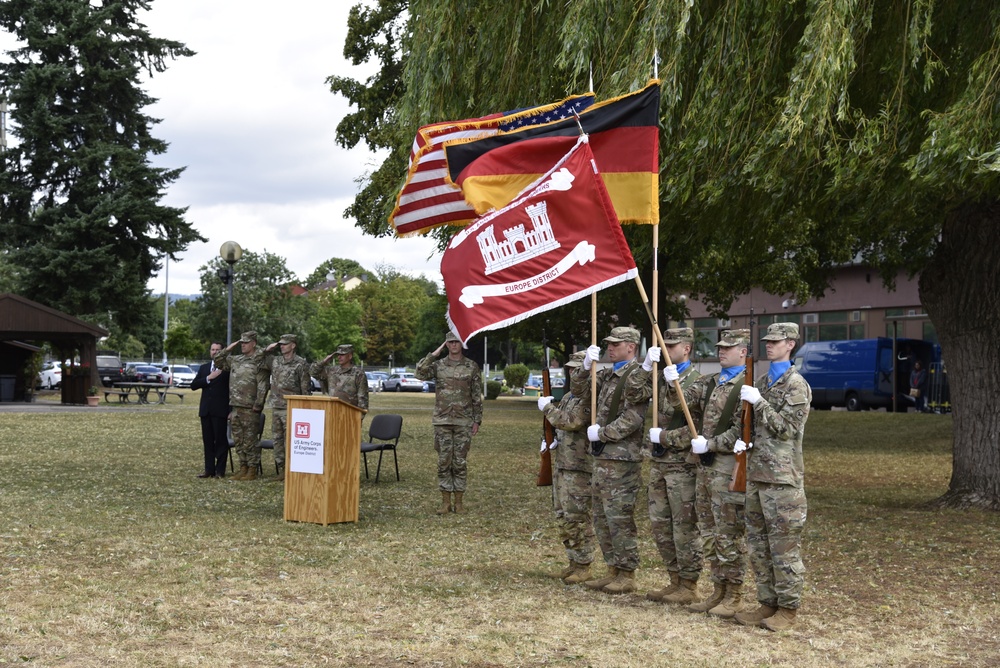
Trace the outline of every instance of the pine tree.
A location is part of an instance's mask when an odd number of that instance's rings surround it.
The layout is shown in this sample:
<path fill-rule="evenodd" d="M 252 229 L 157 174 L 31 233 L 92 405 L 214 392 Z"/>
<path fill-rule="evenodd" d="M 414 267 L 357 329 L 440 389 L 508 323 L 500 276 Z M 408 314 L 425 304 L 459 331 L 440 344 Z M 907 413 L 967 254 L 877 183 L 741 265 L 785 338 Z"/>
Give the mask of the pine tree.
<path fill-rule="evenodd" d="M 0 159 L 0 243 L 19 270 L 18 290 L 38 302 L 130 333 L 148 314 L 146 281 L 158 270 L 164 254 L 173 257 L 201 236 L 184 219 L 185 210 L 159 204 L 166 188 L 177 179 L 182 170 L 153 167 L 150 157 L 165 153 L 167 144 L 150 134 L 157 121 L 142 111 L 155 101 L 141 89 L 141 78 L 163 72 L 169 59 L 194 55 L 180 42 L 152 37 L 137 17 L 138 11 L 151 9 L 149 0 L 12 0 L 0 3 L 0 27 L 15 36 L 20 44 L 0 62 L 0 84 L 10 107 L 12 146 Z"/>

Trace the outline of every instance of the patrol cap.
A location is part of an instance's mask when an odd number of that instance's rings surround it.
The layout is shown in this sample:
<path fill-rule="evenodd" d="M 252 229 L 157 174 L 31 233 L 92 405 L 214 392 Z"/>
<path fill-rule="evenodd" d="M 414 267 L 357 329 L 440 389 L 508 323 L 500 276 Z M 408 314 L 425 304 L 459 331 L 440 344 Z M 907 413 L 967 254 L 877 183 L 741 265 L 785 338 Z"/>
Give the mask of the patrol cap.
<path fill-rule="evenodd" d="M 251 330 L 244 332 L 241 336 L 240 343 L 248 343 L 257 341 L 257 335 L 256 331 Z"/>
<path fill-rule="evenodd" d="M 788 339 L 799 339 L 799 329 L 797 323 L 787 322 L 781 322 L 779 323 L 774 323 L 768 326 L 766 335 L 762 337 L 762 340 L 769 340 L 774 341 Z"/>
<path fill-rule="evenodd" d="M 586 351 L 579 351 L 572 354 L 564 366 L 573 368 L 582 366 L 583 360 L 586 356 Z"/>
<path fill-rule="evenodd" d="M 721 335 L 720 339 L 716 346 L 717 347 L 749 346 L 750 329 L 736 329 L 734 330 L 724 330 Z"/>
<path fill-rule="evenodd" d="M 629 342 L 638 344 L 640 340 L 640 334 L 638 330 L 630 327 L 614 327 L 609 335 L 602 340 L 606 343 L 610 343 Z"/>
<path fill-rule="evenodd" d="M 297 336 L 292 334 L 283 334 L 279 339 L 279 344 L 297 344 Z"/>
<path fill-rule="evenodd" d="M 663 344 L 670 345 L 681 343 L 693 343 L 694 339 L 694 333 L 692 328 L 686 327 L 681 328 L 675 328 L 667 329 L 664 333 Z"/>
<path fill-rule="evenodd" d="M 342 344 L 336 349 L 335 353 L 336 355 L 349 354 L 353 355 L 354 350 L 353 345 L 349 344 Z"/>
<path fill-rule="evenodd" d="M 445 338 L 445 342 L 457 341 L 461 343 L 461 340 L 454 332 L 449 330 Z"/>

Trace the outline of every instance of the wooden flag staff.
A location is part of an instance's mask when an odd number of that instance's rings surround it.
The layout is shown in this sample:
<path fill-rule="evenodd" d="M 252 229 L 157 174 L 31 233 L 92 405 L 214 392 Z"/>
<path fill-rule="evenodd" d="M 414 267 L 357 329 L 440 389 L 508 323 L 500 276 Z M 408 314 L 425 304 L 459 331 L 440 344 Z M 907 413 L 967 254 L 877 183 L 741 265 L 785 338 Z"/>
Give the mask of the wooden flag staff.
<path fill-rule="evenodd" d="M 668 366 L 672 364 L 658 324 L 653 314 L 649 304 L 648 298 L 640 278 L 636 276 L 635 281 L 648 316 L 654 331 L 658 345 L 660 346 L 663 359 Z M 688 428 L 692 438 L 698 437 L 698 432 L 693 422 L 689 409 L 685 400 L 682 388 L 679 379 L 674 381 L 674 386 L 679 398 L 680 406 L 685 417 Z M 596 318 L 596 314 L 592 317 Z"/>

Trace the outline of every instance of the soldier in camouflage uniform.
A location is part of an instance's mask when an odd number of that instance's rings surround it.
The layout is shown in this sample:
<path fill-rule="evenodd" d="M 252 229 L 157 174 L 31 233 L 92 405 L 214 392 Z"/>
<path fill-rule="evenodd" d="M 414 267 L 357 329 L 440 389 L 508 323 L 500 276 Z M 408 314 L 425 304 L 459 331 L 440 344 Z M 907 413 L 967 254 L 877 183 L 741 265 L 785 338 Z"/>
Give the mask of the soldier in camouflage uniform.
<path fill-rule="evenodd" d="M 311 381 L 307 361 L 294 353 L 297 347 L 297 336 L 290 334 L 281 335 L 278 342 L 272 344 L 265 349 L 264 368 L 270 371 L 270 392 L 269 404 L 272 409 L 272 431 L 274 447 L 274 456 L 277 472 L 276 481 L 285 480 L 286 430 L 287 408 L 286 395 L 311 395 Z"/>
<path fill-rule="evenodd" d="M 683 410 L 670 404 L 667 398 L 668 390 L 666 384 L 658 384 L 658 427 L 650 430 L 649 450 L 645 453 L 651 458 L 647 491 L 651 533 L 669 574 L 670 583 L 667 587 L 649 592 L 646 599 L 677 604 L 692 603 L 694 594 L 694 587 L 681 587 L 679 582 L 697 583 L 702 567 L 702 539 L 699 532 L 695 501 L 696 495 L 697 458 L 691 458 L 689 438 L 670 439 L 663 433 L 678 430 L 683 434 L 687 428 Z M 663 341 L 669 358 L 677 368 L 682 389 L 690 387 L 701 375 L 689 361 L 694 339 L 693 329 L 685 327 L 666 330 Z M 642 368 L 631 374 L 628 390 L 631 402 L 648 401 L 652 395 L 652 363 L 659 361 L 659 348 L 649 348 Z"/>
<path fill-rule="evenodd" d="M 339 345 L 336 351 L 320 361 L 313 363 L 310 369 L 310 374 L 323 380 L 329 395 L 338 398 L 367 412 L 369 405 L 369 388 L 366 374 L 358 367 L 353 364 L 354 351 L 352 344 Z M 336 355 L 338 364 L 331 366 L 331 362 Z"/>
<path fill-rule="evenodd" d="M 593 466 L 585 431 L 590 422 L 590 404 L 580 399 L 581 387 L 574 388 L 571 372 L 581 366 L 585 352 L 573 353 L 565 368 L 565 376 L 571 387 L 557 404 L 552 402 L 553 397 L 539 397 L 538 405 L 545 417 L 556 430 L 556 442 L 546 445 L 554 453 L 553 489 L 554 507 L 560 534 L 570 565 L 559 574 L 565 584 L 577 584 L 590 579 L 590 565 L 593 561 L 594 533 L 591 517 L 591 479 Z"/>
<path fill-rule="evenodd" d="M 741 398 L 752 404 L 755 421 L 753 443 L 736 442 L 735 451 L 747 450 L 747 480 L 746 503 L 747 534 L 757 586 L 758 610 L 736 614 L 737 621 L 745 625 L 759 625 L 775 632 L 793 627 L 802 596 L 804 567 L 801 557 L 801 538 L 807 514 L 802 446 L 804 431 L 810 408 L 811 388 L 790 361 L 799 333 L 796 323 L 773 323 L 763 338 L 770 366 L 768 374 L 741 391 Z"/>
<path fill-rule="evenodd" d="M 690 604 L 687 609 L 693 612 L 708 612 L 713 615 L 730 618 L 740 609 L 746 557 L 744 506 L 744 493 L 729 491 L 728 487 L 735 464 L 733 448 L 740 431 L 739 390 L 745 378 L 745 361 L 749 344 L 750 330 L 724 330 L 717 347 L 721 368 L 719 373 L 700 377 L 684 391 L 684 396 L 695 423 L 702 425 L 702 434 L 691 440 L 687 427 L 665 432 L 666 440 L 676 439 L 690 443 L 691 452 L 701 456 L 697 474 L 696 506 L 705 555 L 708 559 L 713 583 L 713 593 L 705 600 Z M 678 373 L 674 366 L 666 366 L 663 373 L 669 387 L 668 396 L 672 404 L 680 405 L 672 384 Z M 681 586 L 694 592 L 696 581 L 681 580 Z"/>
<path fill-rule="evenodd" d="M 635 358 L 640 336 L 638 330 L 630 327 L 617 327 L 604 339 L 612 366 L 597 372 L 597 396 L 595 421 L 586 431 L 595 460 L 592 481 L 594 529 L 609 571 L 605 577 L 586 581 L 584 586 L 611 594 L 619 594 L 635 591 L 634 573 L 639 564 L 639 556 L 634 515 L 636 501 L 641 484 L 643 425 L 647 404 L 631 404 L 624 393 L 628 378 L 639 366 Z M 588 348 L 582 367 L 572 374 L 579 381 L 583 381 L 582 401 L 591 402 L 590 366 L 600 358 L 600 348 L 596 345 Z"/>
<path fill-rule="evenodd" d="M 264 349 L 257 348 L 257 335 L 255 331 L 246 331 L 240 338 L 218 353 L 213 359 L 216 366 L 224 371 L 230 371 L 230 404 L 232 408 L 230 420 L 233 439 L 240 462 L 240 471 L 231 478 L 234 480 L 255 480 L 260 462 L 259 431 L 259 421 L 269 387 L 269 374 L 263 366 Z M 236 346 L 241 346 L 241 354 L 233 354 Z"/>
<path fill-rule="evenodd" d="M 476 364 L 464 356 L 462 343 L 454 333 L 449 332 L 443 344 L 417 363 L 415 374 L 420 380 L 434 380 L 436 384 L 436 401 L 432 422 L 435 433 L 435 449 L 438 454 L 438 482 L 442 497 L 442 504 L 437 514 L 464 513 L 463 498 L 467 483 L 467 453 L 482 421 L 482 406 L 483 386 L 480 371 Z M 448 356 L 438 359 L 446 348 Z"/>

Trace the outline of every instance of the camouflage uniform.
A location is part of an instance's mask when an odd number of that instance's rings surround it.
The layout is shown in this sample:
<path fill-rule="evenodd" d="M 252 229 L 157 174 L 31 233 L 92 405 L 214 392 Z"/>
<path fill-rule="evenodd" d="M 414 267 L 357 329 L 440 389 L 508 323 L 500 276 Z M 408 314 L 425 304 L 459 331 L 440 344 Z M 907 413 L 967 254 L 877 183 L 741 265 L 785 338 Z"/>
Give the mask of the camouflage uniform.
<path fill-rule="evenodd" d="M 233 439 L 241 468 L 245 466 L 255 471 L 260 462 L 260 452 L 258 436 L 259 421 L 269 387 L 269 375 L 263 364 L 264 350 L 258 347 L 249 355 L 235 353 L 230 349 L 224 349 L 215 356 L 214 361 L 217 368 L 230 371 L 230 382 L 231 428 Z M 241 342 L 256 341 L 256 333 L 251 331 L 242 335 Z"/>
<path fill-rule="evenodd" d="M 312 364 L 310 368 L 310 374 L 324 381 L 328 395 L 343 400 L 367 412 L 369 405 L 369 389 L 367 377 L 362 369 L 353 365 L 345 369 L 333 360 L 322 360 Z M 353 353 L 353 345 L 343 345 L 338 347 L 334 355 Z"/>
<path fill-rule="evenodd" d="M 742 585 L 744 580 L 747 547 L 745 538 L 744 493 L 729 492 L 729 484 L 735 464 L 733 446 L 739 437 L 741 413 L 738 402 L 728 425 L 719 423 L 731 392 L 739 393 L 746 372 L 742 371 L 727 382 L 718 385 L 719 373 L 700 377 L 684 391 L 684 397 L 694 422 L 702 425 L 702 435 L 706 437 L 709 452 L 713 454 L 711 464 L 705 465 L 697 455 L 692 455 L 692 459 L 697 460 L 696 505 L 699 529 L 703 540 L 703 551 L 709 562 L 712 580 L 717 584 Z M 661 443 L 675 450 L 690 450 L 691 437 L 688 428 L 684 426 L 661 434 Z M 746 330 L 724 331 L 724 341 L 729 336 L 747 346 L 749 334 Z M 676 392 L 671 384 L 668 394 L 670 404 L 680 407 Z"/>
<path fill-rule="evenodd" d="M 761 605 L 795 610 L 801 605 L 804 567 L 801 557 L 801 538 L 807 514 L 802 446 L 804 431 L 810 408 L 811 388 L 793 365 L 770 386 L 767 374 L 754 383 L 763 398 L 754 407 L 755 428 L 752 449 L 748 450 L 746 508 L 748 539 L 757 586 L 757 598 Z M 766 339 L 798 338 L 798 328 L 792 323 L 776 323 L 768 327 Z"/>
<path fill-rule="evenodd" d="M 702 538 L 698 529 L 698 516 L 696 510 L 697 465 L 689 460 L 689 440 L 661 438 L 661 444 L 648 443 L 651 462 L 647 491 L 651 533 L 668 572 L 690 581 L 698 580 L 702 567 Z M 683 412 L 668 402 L 668 384 L 661 382 L 658 386 L 658 424 L 664 429 L 663 436 L 676 428 L 688 434 Z M 652 395 L 652 373 L 640 368 L 630 377 L 627 391 L 632 401 L 648 401 Z M 690 387 L 701 375 L 691 364 L 679 377 L 682 388 Z M 668 345 L 677 341 L 667 340 Z"/>
<path fill-rule="evenodd" d="M 439 488 L 442 492 L 465 492 L 467 482 L 467 455 L 471 445 L 472 427 L 482 423 L 482 404 L 483 386 L 480 371 L 476 364 L 465 357 L 456 361 L 445 356 L 439 359 L 431 352 L 417 363 L 415 374 L 420 380 L 434 380 L 436 384 L 436 401 L 432 421 L 435 433 L 435 449 L 438 454 L 437 472 Z"/>
<path fill-rule="evenodd" d="M 270 371 L 270 396 L 268 402 L 272 409 L 272 433 L 274 444 L 274 455 L 275 463 L 280 469 L 284 467 L 286 451 L 286 431 L 287 409 L 286 395 L 311 395 L 311 380 L 308 370 L 308 362 L 300 356 L 294 355 L 291 360 L 285 360 L 279 349 L 274 349 L 264 357 L 264 368 Z M 292 335 L 285 335 L 279 341 L 283 343 L 296 343 L 296 338 Z"/>
<path fill-rule="evenodd" d="M 543 410 L 543 414 L 555 429 L 558 445 L 555 449 L 553 480 L 554 507 L 561 538 L 570 562 L 583 565 L 592 564 L 594 547 L 594 532 L 591 520 L 591 481 L 593 466 L 588 450 L 589 442 L 586 437 L 586 428 L 590 423 L 589 403 L 582 400 L 571 388 L 557 404 L 551 402 Z M 567 379 L 571 374 L 571 369 L 580 365 L 578 361 L 571 367 L 567 364 Z"/>
<path fill-rule="evenodd" d="M 640 562 L 637 542 L 637 532 L 634 518 L 635 504 L 641 484 L 641 473 L 643 429 L 646 407 L 645 403 L 633 404 L 623 393 L 616 416 L 609 414 L 614 393 L 619 381 L 626 374 L 639 367 L 639 363 L 634 358 L 616 371 L 611 366 L 597 371 L 597 413 L 594 422 L 601 427 L 597 433 L 604 449 L 595 456 L 592 483 L 594 529 L 606 563 L 611 568 L 629 572 L 635 571 Z M 581 368 L 573 372 L 575 387 L 582 386 L 580 400 L 589 403 L 591 394 L 589 372 Z M 631 328 L 614 328 L 611 335 L 621 330 Z"/>

